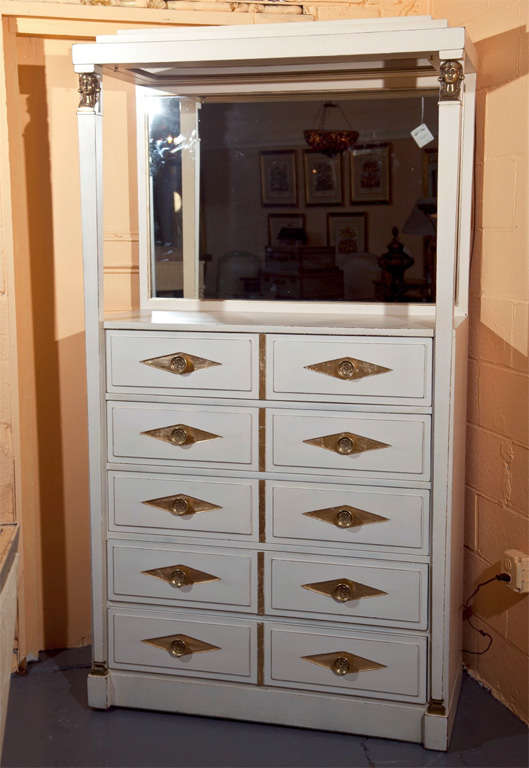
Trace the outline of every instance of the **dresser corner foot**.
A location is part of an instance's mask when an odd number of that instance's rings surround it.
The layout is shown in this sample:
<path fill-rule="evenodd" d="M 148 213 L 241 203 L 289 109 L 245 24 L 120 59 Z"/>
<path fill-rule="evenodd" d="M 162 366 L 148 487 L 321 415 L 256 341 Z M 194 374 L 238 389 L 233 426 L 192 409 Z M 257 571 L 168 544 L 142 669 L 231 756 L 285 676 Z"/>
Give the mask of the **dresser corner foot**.
<path fill-rule="evenodd" d="M 92 708 L 105 710 L 110 708 L 112 704 L 111 695 L 111 677 L 108 669 L 105 665 L 97 664 L 93 664 L 87 678 L 87 683 L 88 705 Z"/>
<path fill-rule="evenodd" d="M 447 751 L 450 738 L 449 719 L 447 715 L 440 712 L 432 712 L 429 706 L 424 715 L 423 726 L 423 745 L 425 749 L 441 751 Z"/>

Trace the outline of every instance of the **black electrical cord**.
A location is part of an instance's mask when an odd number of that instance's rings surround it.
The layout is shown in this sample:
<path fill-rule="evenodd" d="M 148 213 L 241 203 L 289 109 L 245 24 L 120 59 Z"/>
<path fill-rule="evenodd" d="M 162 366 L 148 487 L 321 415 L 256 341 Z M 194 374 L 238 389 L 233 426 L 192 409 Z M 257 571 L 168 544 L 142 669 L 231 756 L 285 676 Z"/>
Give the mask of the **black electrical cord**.
<path fill-rule="evenodd" d="M 476 626 L 471 620 L 472 613 L 471 602 L 481 588 L 495 581 L 511 582 L 510 576 L 505 573 L 500 573 L 485 581 L 478 584 L 474 590 L 466 600 L 463 605 L 463 619 L 468 622 L 471 628 L 482 636 L 488 639 L 487 647 L 479 651 L 474 651 L 466 649 L 463 649 L 463 653 L 474 655 L 483 655 L 489 651 L 493 643 L 493 639 L 492 635 Z"/>

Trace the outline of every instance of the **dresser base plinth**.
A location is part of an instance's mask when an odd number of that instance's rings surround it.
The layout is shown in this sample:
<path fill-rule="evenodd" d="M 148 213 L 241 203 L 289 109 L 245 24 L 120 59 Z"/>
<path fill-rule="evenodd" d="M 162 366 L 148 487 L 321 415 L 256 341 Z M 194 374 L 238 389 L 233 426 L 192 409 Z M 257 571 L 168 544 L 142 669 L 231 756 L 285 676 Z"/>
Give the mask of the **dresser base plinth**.
<path fill-rule="evenodd" d="M 88 703 L 91 708 L 98 709 L 108 709 L 113 703 L 111 692 L 111 676 L 109 672 L 105 674 L 95 673 L 90 672 L 87 678 L 87 685 Z"/>
<path fill-rule="evenodd" d="M 90 707 L 105 708 L 112 705 L 117 706 L 250 721 L 317 729 L 421 743 L 423 739 L 423 723 L 426 705 L 337 696 L 318 693 L 204 680 L 193 680 L 135 672 L 111 670 L 107 676 L 96 679 L 89 675 L 89 687 L 94 694 L 98 687 L 98 697 L 89 698 Z M 103 688 L 105 679 L 108 683 L 104 692 Z"/>
<path fill-rule="evenodd" d="M 452 689 L 448 706 L 444 714 L 438 714 L 432 713 L 431 708 L 426 710 L 424 717 L 424 725 L 423 744 L 426 749 L 442 751 L 446 751 L 450 743 L 454 722 L 458 704 L 462 681 L 462 674 L 463 670 L 461 665 L 459 673 L 456 677 Z"/>

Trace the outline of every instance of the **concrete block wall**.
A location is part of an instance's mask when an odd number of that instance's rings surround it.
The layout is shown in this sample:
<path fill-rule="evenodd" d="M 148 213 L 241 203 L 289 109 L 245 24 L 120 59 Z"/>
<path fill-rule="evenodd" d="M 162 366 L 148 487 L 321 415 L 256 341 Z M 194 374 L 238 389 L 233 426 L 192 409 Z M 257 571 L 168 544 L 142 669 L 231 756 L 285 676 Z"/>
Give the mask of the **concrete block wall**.
<path fill-rule="evenodd" d="M 504 549 L 515 548 L 529 553 L 529 440 L 528 315 L 529 285 L 528 210 L 528 123 L 529 109 L 528 38 L 528 3 L 524 0 L 432 0 L 430 11 L 436 17 L 446 17 L 451 24 L 465 24 L 476 46 L 480 60 L 477 98 L 475 242 L 471 270 L 471 326 L 468 403 L 468 435 L 465 556 L 465 594 L 469 594 L 478 583 L 499 572 Z M 517 596 L 501 583 L 484 587 L 475 603 L 474 623 L 493 637 L 492 649 L 484 655 L 464 654 L 469 670 L 525 721 L 529 720 L 528 684 L 529 676 L 529 596 Z M 466 625 L 465 647 L 476 652 L 486 647 L 487 640 Z"/>

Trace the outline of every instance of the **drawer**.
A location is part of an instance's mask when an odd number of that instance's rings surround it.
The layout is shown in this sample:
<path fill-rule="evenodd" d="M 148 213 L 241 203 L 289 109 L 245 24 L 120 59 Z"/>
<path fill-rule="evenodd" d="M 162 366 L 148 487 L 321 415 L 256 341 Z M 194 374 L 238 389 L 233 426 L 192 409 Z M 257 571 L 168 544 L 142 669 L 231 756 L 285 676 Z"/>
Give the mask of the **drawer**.
<path fill-rule="evenodd" d="M 245 550 L 229 551 L 197 547 L 156 544 L 118 540 L 110 540 L 108 546 L 109 566 L 108 570 L 110 599 L 122 601 L 145 602 L 193 607 L 254 612 L 257 607 L 257 553 Z"/>
<path fill-rule="evenodd" d="M 377 478 L 417 480 L 430 480 L 430 416 L 410 414 L 360 413 L 337 411 L 319 411 L 280 409 L 267 409 L 266 435 L 267 439 L 267 470 L 288 471 L 355 476 L 366 475 Z"/>
<path fill-rule="evenodd" d="M 108 472 L 109 507 L 109 526 L 111 531 L 151 534 L 177 534 L 181 536 L 205 536 L 215 539 L 235 538 L 241 540 L 257 541 L 258 537 L 258 481 L 247 479 L 217 478 L 183 475 L 151 474 L 135 472 Z"/>
<path fill-rule="evenodd" d="M 425 637 L 392 633 L 353 631 L 266 623 L 265 628 L 265 665 L 264 680 L 267 685 L 317 690 L 325 692 L 347 694 L 377 698 L 407 700 L 411 702 L 422 702 L 426 701 L 427 657 L 427 642 Z"/>
<path fill-rule="evenodd" d="M 267 398 L 355 403 L 370 403 L 427 406 L 431 405 L 432 353 L 432 342 L 428 339 L 410 338 L 378 338 L 360 337 L 338 338 L 330 336 L 268 335 L 267 340 Z"/>
<path fill-rule="evenodd" d="M 128 608 L 113 609 L 109 610 L 109 662 L 111 668 L 126 669 L 183 676 L 200 677 L 255 683 L 257 678 L 257 634 L 255 622 L 233 619 L 227 620 L 208 617 L 196 617 L 185 611 L 166 611 Z"/>
<path fill-rule="evenodd" d="M 133 331 L 108 331 L 106 335 L 107 353 L 107 386 L 109 392 L 153 392 L 158 394 L 256 398 L 258 394 L 258 335 L 241 334 Z"/>
<path fill-rule="evenodd" d="M 427 628 L 428 566 L 424 564 L 387 561 L 315 556 L 266 552 L 265 557 L 266 586 L 265 590 L 266 612 L 272 615 L 286 615 L 419 629 Z"/>
<path fill-rule="evenodd" d="M 361 486 L 303 483 L 269 480 L 266 487 L 267 541 L 273 543 L 320 546 L 327 543 L 335 548 L 349 549 L 353 547 L 360 549 L 375 547 L 397 552 L 403 550 L 418 554 L 427 554 L 429 550 L 429 491 L 394 488 L 371 488 Z"/>
<path fill-rule="evenodd" d="M 187 405 L 176 405 L 117 402 L 109 402 L 108 407 L 108 425 L 109 461 L 194 466 L 199 467 L 257 469 L 258 459 L 258 409 Z"/>

